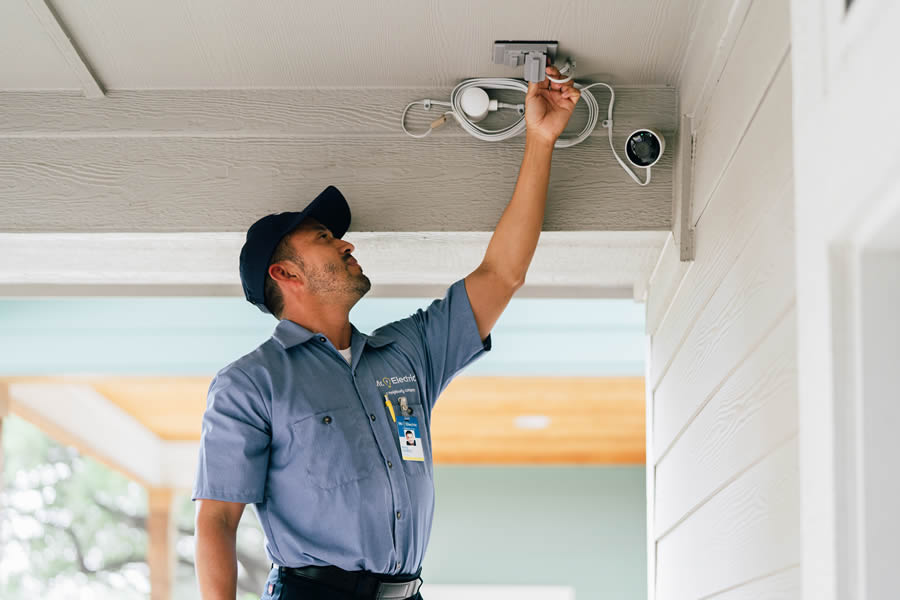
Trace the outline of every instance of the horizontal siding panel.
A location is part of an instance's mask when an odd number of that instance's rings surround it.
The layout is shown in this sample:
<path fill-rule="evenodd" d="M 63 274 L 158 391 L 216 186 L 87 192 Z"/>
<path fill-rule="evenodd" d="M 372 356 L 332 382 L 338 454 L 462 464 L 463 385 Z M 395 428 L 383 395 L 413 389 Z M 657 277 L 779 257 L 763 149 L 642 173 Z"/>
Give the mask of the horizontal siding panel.
<path fill-rule="evenodd" d="M 701 122 L 695 125 L 699 139 L 694 160 L 694 194 L 693 217 L 695 224 L 702 214 L 746 130 L 790 47 L 789 0 L 758 0 L 753 3 L 710 102 L 709 108 Z M 780 135 L 791 135 L 789 130 Z"/>
<path fill-rule="evenodd" d="M 752 0 L 708 0 L 703 3 L 696 26 L 691 34 L 691 43 L 687 51 L 679 79 L 679 90 L 681 111 L 702 120 L 703 104 L 712 93 L 748 11 Z"/>
<path fill-rule="evenodd" d="M 799 566 L 795 566 L 739 586 L 726 592 L 709 597 L 707 600 L 801 600 L 801 570 Z"/>
<path fill-rule="evenodd" d="M 657 600 L 680 600 L 702 598 L 736 585 L 798 563 L 800 559 L 800 518 L 797 441 L 796 436 L 781 446 L 714 497 L 657 544 Z"/>
<path fill-rule="evenodd" d="M 656 467 L 656 538 L 661 537 L 685 515 L 717 491 L 729 480 L 797 432 L 796 355 L 796 311 L 791 310 L 747 360 L 743 362 L 699 414 L 671 450 Z"/>
<path fill-rule="evenodd" d="M 33 232 L 74 231 L 84 232 L 243 231 L 262 214 L 297 209 L 331 183 L 338 186 L 352 205 L 354 231 L 492 231 L 514 191 L 524 147 L 524 138 L 496 144 L 461 138 L 399 141 L 393 145 L 374 138 L 304 139 L 276 138 L 160 138 L 0 139 L 0 195 L 5 201 L 0 218 L 0 231 Z M 555 153 L 544 230 L 571 231 L 670 229 L 672 216 L 672 155 L 667 153 L 649 188 L 637 187 L 613 160 L 606 140 L 596 139 Z"/>
<path fill-rule="evenodd" d="M 650 360 L 651 385 L 655 389 L 692 324 L 703 309 L 764 215 L 771 211 L 774 203 L 782 201 L 781 193 L 791 181 L 792 167 L 791 122 L 791 67 L 787 62 L 780 71 L 720 185 L 696 232 L 696 254 L 694 263 L 688 272 L 672 307 L 654 334 Z M 657 291 L 651 286 L 649 304 L 654 302 L 653 296 Z"/>
<path fill-rule="evenodd" d="M 794 230 L 792 189 L 789 184 L 778 194 L 779 198 L 765 216 L 744 250 L 734 263 L 693 327 L 667 373 L 654 393 L 654 445 L 657 462 L 663 456 L 678 434 L 690 421 L 698 409 L 753 348 L 795 300 L 794 264 Z"/>
<path fill-rule="evenodd" d="M 23 92 L 0 92 L 0 137 L 95 137 L 99 136 L 256 137 L 329 137 L 339 136 L 392 138 L 410 142 L 400 127 L 400 113 L 409 102 L 425 98 L 449 99 L 452 88 L 416 88 L 301 89 L 147 90 L 110 90 L 102 102 L 84 98 L 81 93 Z M 615 133 L 623 138 L 635 128 L 652 126 L 669 132 L 678 128 L 675 88 L 671 87 L 640 87 L 616 86 Z M 406 127 L 413 133 L 422 133 L 447 107 L 435 106 L 428 112 L 420 104 L 412 106 L 406 116 Z M 519 118 L 515 110 L 490 113 L 479 125 L 491 129 L 503 127 Z M 562 136 L 578 135 L 587 121 L 587 110 L 578 108 L 568 124 Z M 434 138 L 470 138 L 469 134 L 451 119 L 447 125 L 433 133 Z M 490 90 L 491 97 L 505 102 L 519 103 L 524 102 L 525 92 Z M 610 95 L 602 88 L 590 88 L 599 103 L 604 107 Z M 598 126 L 591 135 L 606 145 L 607 131 Z M 335 97 L 352 98 L 352 102 L 336 102 Z"/>

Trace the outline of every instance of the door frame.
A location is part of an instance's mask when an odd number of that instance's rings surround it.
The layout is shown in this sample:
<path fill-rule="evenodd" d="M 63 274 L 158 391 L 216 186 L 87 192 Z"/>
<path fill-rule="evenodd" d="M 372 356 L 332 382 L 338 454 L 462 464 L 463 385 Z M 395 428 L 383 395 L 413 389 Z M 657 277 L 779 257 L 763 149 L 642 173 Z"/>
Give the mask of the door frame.
<path fill-rule="evenodd" d="M 801 505 L 803 597 L 808 600 L 878 597 L 881 581 L 871 567 L 887 555 L 898 561 L 898 550 L 880 540 L 873 526 L 898 528 L 898 511 L 870 512 L 883 507 L 871 503 L 876 478 L 869 477 L 900 453 L 900 436 L 876 440 L 867 426 L 895 416 L 888 399 L 871 396 L 873 388 L 885 384 L 866 370 L 870 350 L 880 347 L 899 365 L 900 348 L 872 335 L 872 317 L 894 326 L 900 316 L 869 301 L 880 294 L 899 294 L 895 283 L 867 277 L 870 251 L 900 239 L 900 152 L 866 152 L 872 139 L 900 139 L 900 121 L 894 113 L 900 100 L 900 77 L 890 56 L 900 55 L 900 4 L 887 0 L 855 0 L 847 12 L 845 0 L 792 0 L 793 118 L 795 190 L 798 343 L 799 460 Z M 887 374 L 900 387 L 900 369 Z"/>

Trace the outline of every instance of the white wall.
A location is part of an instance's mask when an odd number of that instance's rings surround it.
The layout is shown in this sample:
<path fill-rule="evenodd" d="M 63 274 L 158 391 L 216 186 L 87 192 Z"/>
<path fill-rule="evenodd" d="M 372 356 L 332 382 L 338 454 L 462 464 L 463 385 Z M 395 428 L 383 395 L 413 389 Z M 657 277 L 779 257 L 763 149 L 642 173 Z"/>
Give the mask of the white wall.
<path fill-rule="evenodd" d="M 660 600 L 697 598 L 746 599 L 798 598 L 800 593 L 800 519 L 797 442 L 796 339 L 789 1 L 785 0 L 707 2 L 682 76 L 681 111 L 693 120 L 694 135 L 692 211 L 695 251 L 694 263 L 680 263 L 677 252 L 664 252 L 648 288 L 648 459 L 650 500 L 651 596 Z"/>
<path fill-rule="evenodd" d="M 893 0 L 855 0 L 847 11 L 846 0 L 794 0 L 791 7 L 794 66 L 794 138 L 799 141 L 794 152 L 796 188 L 798 367 L 799 462 L 801 472 L 803 596 L 808 600 L 897 598 L 896 564 L 900 564 L 900 514 L 897 510 L 897 471 L 900 466 L 900 439 L 897 435 L 900 343 L 900 152 L 869 152 L 873 138 L 896 140 L 900 135 L 896 106 L 900 103 L 900 73 L 894 64 L 900 52 L 900 3 Z"/>

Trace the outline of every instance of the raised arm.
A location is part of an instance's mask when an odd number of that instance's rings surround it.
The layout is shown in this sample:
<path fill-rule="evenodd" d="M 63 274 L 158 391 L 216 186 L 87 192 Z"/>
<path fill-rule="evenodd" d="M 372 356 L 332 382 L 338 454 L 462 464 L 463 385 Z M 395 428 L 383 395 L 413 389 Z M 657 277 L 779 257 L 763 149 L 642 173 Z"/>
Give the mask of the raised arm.
<path fill-rule="evenodd" d="M 569 120 L 581 93 L 573 87 L 573 81 L 558 85 L 546 79 L 539 84 L 530 83 L 526 99 L 526 142 L 524 155 L 513 196 L 496 227 L 482 262 L 465 280 L 466 289 L 482 340 L 487 337 L 513 295 L 523 284 L 539 238 L 544 216 L 553 147 Z M 545 73 L 555 78 L 561 78 L 558 69 L 548 66 Z"/>

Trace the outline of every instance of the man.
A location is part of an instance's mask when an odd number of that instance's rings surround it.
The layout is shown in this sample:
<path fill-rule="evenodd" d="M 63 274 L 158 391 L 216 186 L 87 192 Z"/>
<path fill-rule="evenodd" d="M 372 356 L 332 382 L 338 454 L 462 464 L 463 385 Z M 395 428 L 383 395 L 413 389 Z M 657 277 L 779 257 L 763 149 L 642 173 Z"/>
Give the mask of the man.
<path fill-rule="evenodd" d="M 350 210 L 342 195 L 331 185 L 301 212 L 265 216 L 251 227 L 241 253 L 240 270 L 246 299 L 280 319 L 271 340 L 220 371 L 211 384 L 203 420 L 199 465 L 193 497 L 196 501 L 196 569 L 203 599 L 234 600 L 236 592 L 235 532 L 245 504 L 254 503 L 266 537 L 266 551 L 273 564 L 262 599 L 419 598 L 419 575 L 431 526 L 434 505 L 430 412 L 441 391 L 460 370 L 491 348 L 490 331 L 525 277 L 543 222 L 553 146 L 569 120 L 581 93 L 569 84 L 545 82 L 530 83 L 526 99 L 526 147 L 515 191 L 495 230 L 480 267 L 448 289 L 445 298 L 407 318 L 382 327 L 366 337 L 347 320 L 352 307 L 369 290 L 370 282 L 352 255 L 355 246 L 341 239 L 350 224 Z M 421 443 L 415 454 L 400 449 L 407 427 Z M 547 66 L 547 75 L 561 79 L 558 69 Z"/>
<path fill-rule="evenodd" d="M 410 446 L 415 446 L 416 444 L 413 431 L 409 430 L 406 430 L 405 437 L 406 435 L 406 444 Z"/>

